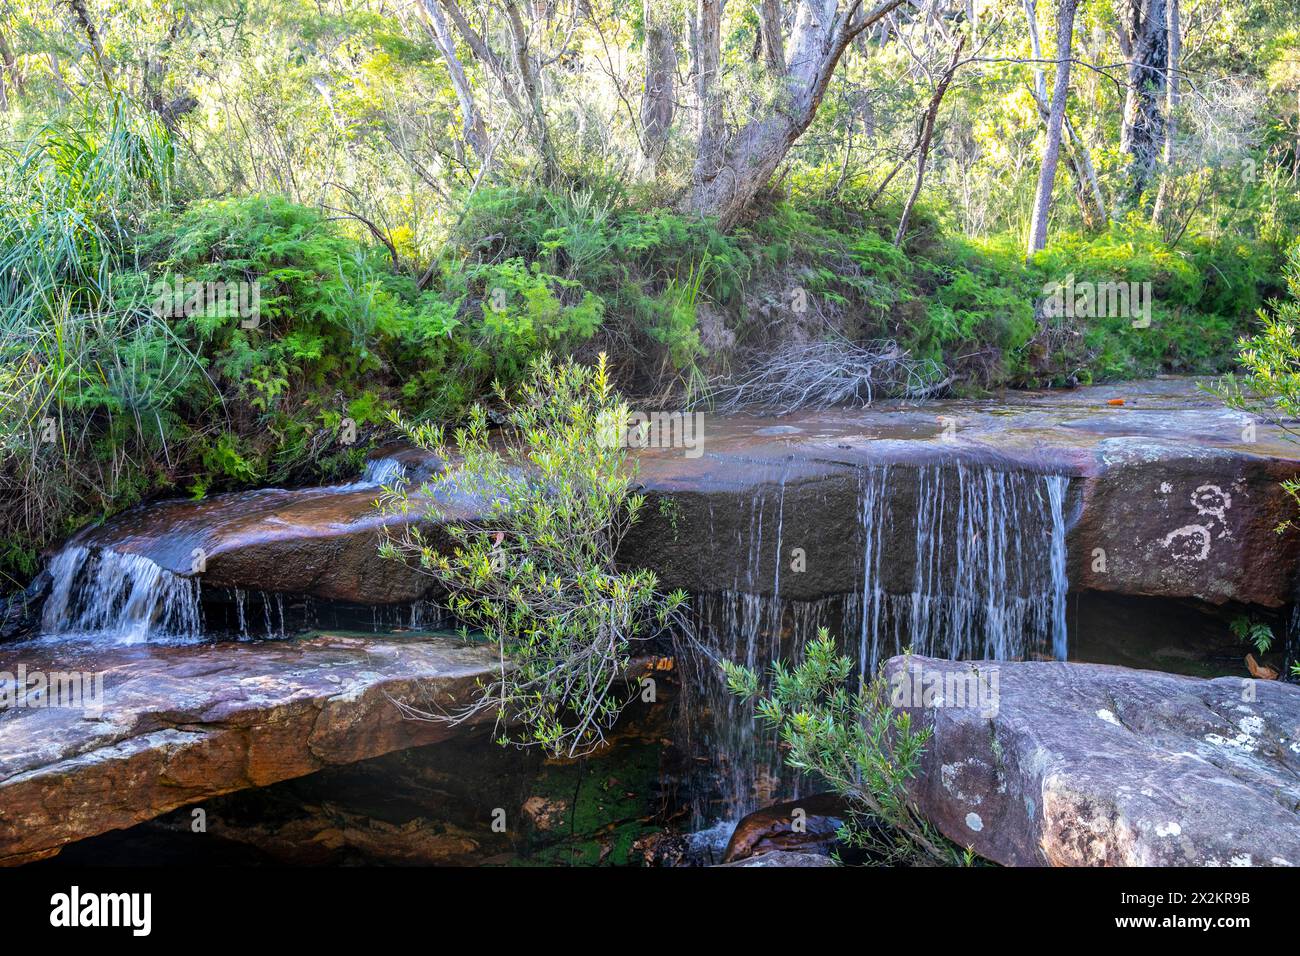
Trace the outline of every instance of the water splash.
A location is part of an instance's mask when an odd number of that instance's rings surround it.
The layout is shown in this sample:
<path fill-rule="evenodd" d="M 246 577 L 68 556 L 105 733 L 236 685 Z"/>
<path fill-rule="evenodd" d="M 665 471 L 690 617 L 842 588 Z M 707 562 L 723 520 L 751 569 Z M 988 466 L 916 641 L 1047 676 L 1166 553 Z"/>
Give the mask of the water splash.
<path fill-rule="evenodd" d="M 203 637 L 203 618 L 198 581 L 171 573 L 147 558 L 133 554 L 74 546 L 64 549 L 50 561 L 51 591 L 42 614 L 42 632 L 49 635 L 88 636 L 123 644 L 132 644 L 146 641 L 189 642 Z"/>

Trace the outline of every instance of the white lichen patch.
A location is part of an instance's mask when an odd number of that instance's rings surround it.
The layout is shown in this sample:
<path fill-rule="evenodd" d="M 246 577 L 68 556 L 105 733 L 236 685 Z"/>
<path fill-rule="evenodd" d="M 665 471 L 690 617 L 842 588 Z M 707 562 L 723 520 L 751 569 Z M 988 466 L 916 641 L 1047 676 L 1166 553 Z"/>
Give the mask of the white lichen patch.
<path fill-rule="evenodd" d="M 941 765 L 941 783 L 944 789 L 960 802 L 974 806 L 982 805 L 982 795 L 978 793 L 968 794 L 962 791 L 959 786 L 959 780 L 968 767 L 978 769 L 988 766 L 973 756 L 957 762 Z"/>
<path fill-rule="evenodd" d="M 1198 486 L 1191 496 L 1191 502 L 1199 514 L 1216 517 L 1221 521 L 1225 520 L 1225 512 L 1232 507 L 1232 496 L 1217 485 L 1209 484 Z"/>
<path fill-rule="evenodd" d="M 1212 537 L 1211 531 L 1207 527 L 1197 524 L 1189 524 L 1171 531 L 1163 540 L 1164 546 L 1171 551 L 1173 558 L 1178 561 L 1192 561 L 1203 562 L 1209 557 Z"/>
<path fill-rule="evenodd" d="M 1178 836 L 1182 834 L 1182 829 L 1179 823 L 1171 821 L 1165 824 L 1157 824 L 1155 831 L 1158 837 L 1163 837 Z"/>
<path fill-rule="evenodd" d="M 1096 710 L 1096 716 L 1102 720 L 1112 724 L 1118 727 L 1122 725 L 1113 712 L 1108 709 L 1102 709 Z"/>
<path fill-rule="evenodd" d="M 982 820 L 978 814 L 972 812 L 967 814 L 965 821 L 968 828 L 975 832 L 982 832 L 983 825 Z"/>
<path fill-rule="evenodd" d="M 1240 854 L 1230 858 L 1228 865 L 1234 867 L 1249 867 L 1253 865 L 1251 856 L 1248 854 Z"/>
<path fill-rule="evenodd" d="M 1258 741 L 1255 737 L 1247 733 L 1240 733 L 1230 738 L 1215 733 L 1205 734 L 1205 741 L 1217 747 L 1231 748 L 1250 753 L 1255 752 Z"/>

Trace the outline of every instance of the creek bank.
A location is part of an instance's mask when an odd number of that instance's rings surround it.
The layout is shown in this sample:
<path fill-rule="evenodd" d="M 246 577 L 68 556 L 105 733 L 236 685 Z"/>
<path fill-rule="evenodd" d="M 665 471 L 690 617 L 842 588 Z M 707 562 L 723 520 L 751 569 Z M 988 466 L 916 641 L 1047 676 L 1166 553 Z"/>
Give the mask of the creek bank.
<path fill-rule="evenodd" d="M 1233 678 L 1206 679 L 1101 665 L 1054 662 L 956 662 L 912 656 L 888 660 L 885 675 L 900 686 L 943 688 L 932 705 L 904 696 L 899 702 L 918 724 L 934 729 L 910 789 L 921 813 L 958 845 L 1004 865 L 1232 866 L 1300 864 L 1300 687 L 1280 682 Z M 985 690 L 979 699 L 954 693 L 976 679 Z"/>

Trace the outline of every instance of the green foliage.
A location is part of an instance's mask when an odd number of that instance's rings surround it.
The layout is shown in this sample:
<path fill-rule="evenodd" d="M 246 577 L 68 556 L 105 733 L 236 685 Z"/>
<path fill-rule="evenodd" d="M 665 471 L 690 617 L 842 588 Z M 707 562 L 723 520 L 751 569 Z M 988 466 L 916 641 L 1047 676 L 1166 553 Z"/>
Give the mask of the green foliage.
<path fill-rule="evenodd" d="M 456 464 L 418 490 L 391 489 L 382 503 L 386 512 L 417 520 L 389 533 L 381 553 L 429 572 L 446 591 L 450 610 L 501 648 L 503 667 L 476 702 L 452 718 L 460 721 L 485 713 L 495 714 L 504 741 L 540 746 L 552 754 L 571 757 L 597 748 L 628 700 L 619 688 L 626 679 L 633 643 L 666 626 L 681 611 L 685 594 L 661 595 L 653 572 L 619 570 L 613 561 L 620 541 L 637 517 L 645 499 L 629 492 L 634 474 L 622 436 L 630 411 L 611 386 L 603 354 L 594 369 L 575 363 L 556 364 L 544 353 L 513 396 L 500 389 L 498 397 L 507 407 L 505 432 L 498 441 L 489 435 L 485 409 L 475 405 L 466 425 L 456 431 L 454 457 L 440 426 L 399 422 L 413 442 Z M 439 525 L 450 546 L 442 546 L 425 527 Z"/>
<path fill-rule="evenodd" d="M 851 845 L 869 849 L 888 862 L 913 862 L 922 858 L 946 864 L 961 863 L 961 852 L 946 841 L 918 814 L 907 793 L 907 781 L 915 775 L 930 732 L 913 728 L 910 714 L 892 709 L 887 684 L 881 676 L 850 691 L 855 664 L 849 657 L 841 655 L 824 627 L 808 647 L 804 660 L 791 668 L 780 661 L 772 666 L 770 686 L 757 703 L 757 717 L 777 730 L 788 751 L 785 761 L 797 770 L 819 774 L 835 792 L 848 799 L 861 815 L 848 823 L 839 836 Z M 741 665 L 723 661 L 723 667 L 730 690 L 745 700 L 760 694 L 760 676 Z M 872 819 L 885 826 L 888 836 L 882 837 L 870 823 Z"/>
<path fill-rule="evenodd" d="M 1258 653 L 1265 654 L 1271 649 L 1274 637 L 1271 627 L 1265 622 L 1257 620 L 1245 615 L 1239 615 L 1230 622 L 1230 629 L 1237 638 L 1252 645 Z"/>
<path fill-rule="evenodd" d="M 1300 417 L 1300 339 L 1296 336 L 1300 325 L 1300 243 L 1290 250 L 1287 274 L 1290 295 L 1288 299 L 1272 303 L 1270 310 L 1262 310 L 1257 314 L 1262 327 L 1254 335 L 1242 337 L 1239 343 L 1242 375 L 1228 374 L 1212 389 L 1231 407 L 1271 422 L 1278 427 L 1293 441 L 1300 441 L 1294 422 Z M 1300 507 L 1300 478 L 1282 482 L 1283 487 Z M 1286 521 L 1277 528 L 1280 533 L 1295 525 L 1295 521 Z"/>

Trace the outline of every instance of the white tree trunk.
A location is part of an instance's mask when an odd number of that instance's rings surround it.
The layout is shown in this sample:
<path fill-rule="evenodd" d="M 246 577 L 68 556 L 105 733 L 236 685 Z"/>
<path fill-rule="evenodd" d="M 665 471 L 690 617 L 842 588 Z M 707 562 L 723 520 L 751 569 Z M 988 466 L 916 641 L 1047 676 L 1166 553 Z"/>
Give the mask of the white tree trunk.
<path fill-rule="evenodd" d="M 443 57 L 460 108 L 464 139 L 480 163 L 488 162 L 488 145 L 486 129 L 476 103 L 473 92 L 455 48 L 455 41 L 438 0 L 423 0 L 423 8 L 426 12 L 435 43 Z"/>
<path fill-rule="evenodd" d="M 800 0 L 789 44 L 785 49 L 785 104 L 749 122 L 728 139 L 717 85 L 722 0 L 698 0 L 695 34 L 697 99 L 701 112 L 693 188 L 689 207 L 700 216 L 716 218 L 724 229 L 733 225 L 758 191 L 766 184 L 795 141 L 811 123 L 840 57 L 850 41 L 904 1 L 885 0 L 868 13 L 863 10 L 861 0 Z"/>
<path fill-rule="evenodd" d="M 1166 76 L 1166 100 L 1165 133 L 1160 184 L 1153 209 L 1152 222 L 1157 225 L 1161 222 L 1172 186 L 1176 128 L 1176 110 L 1179 103 L 1180 91 L 1178 71 L 1181 57 L 1181 36 L 1179 0 L 1167 0 L 1167 34 L 1168 56 Z"/>
<path fill-rule="evenodd" d="M 1059 0 L 1056 22 L 1056 71 L 1048 117 L 1047 136 L 1037 189 L 1028 243 L 1027 254 L 1031 256 L 1046 246 L 1047 226 L 1056 171 L 1059 160 L 1066 101 L 1068 95 L 1074 22 L 1078 0 Z"/>

